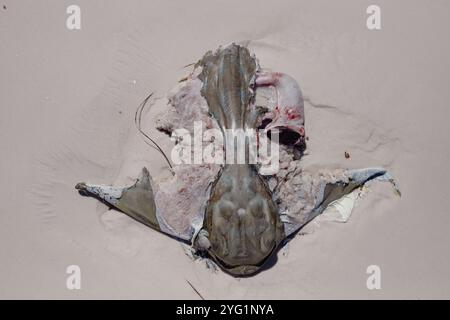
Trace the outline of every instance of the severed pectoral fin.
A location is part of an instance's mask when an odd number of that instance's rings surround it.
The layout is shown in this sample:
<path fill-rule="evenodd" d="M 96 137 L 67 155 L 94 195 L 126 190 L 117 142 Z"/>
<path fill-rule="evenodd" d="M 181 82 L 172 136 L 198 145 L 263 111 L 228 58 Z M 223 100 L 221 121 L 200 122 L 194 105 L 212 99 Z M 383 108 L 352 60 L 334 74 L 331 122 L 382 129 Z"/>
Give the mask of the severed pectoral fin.
<path fill-rule="evenodd" d="M 156 214 L 156 208 L 153 190 L 152 188 L 150 175 L 147 169 L 143 168 L 141 173 L 135 184 L 129 187 L 119 187 L 82 183 L 78 183 L 75 187 L 81 194 L 93 196 L 114 207 L 133 218 L 146 225 L 159 231 L 160 229 Z"/>
<path fill-rule="evenodd" d="M 314 212 L 314 216 L 323 213 L 328 207 L 333 206 L 336 213 L 333 218 L 330 216 L 331 220 L 342 222 L 346 222 L 350 216 L 355 202 L 358 196 L 354 191 L 365 185 L 367 182 L 375 180 L 390 182 L 399 196 L 400 192 L 394 180 L 389 172 L 382 168 L 364 168 L 366 169 L 349 170 L 345 171 L 342 178 L 328 182 L 326 180 L 321 183 L 318 200 Z"/>
<path fill-rule="evenodd" d="M 291 234 L 297 231 L 306 224 L 325 211 L 328 207 L 333 207 L 334 212 L 330 214 L 329 220 L 341 222 L 346 222 L 350 217 L 354 204 L 358 197 L 358 190 L 367 183 L 374 180 L 390 182 L 399 196 L 400 192 L 394 180 L 389 172 L 382 168 L 366 168 L 355 170 L 345 170 L 325 171 L 318 175 L 304 174 L 300 184 L 301 191 L 300 202 L 306 204 L 303 208 L 297 212 L 287 212 L 282 214 L 281 218 L 285 226 L 285 231 L 287 235 Z"/>
<path fill-rule="evenodd" d="M 401 196 L 400 191 L 390 173 L 382 168 L 367 168 L 365 169 L 349 170 L 346 174 L 348 178 L 347 182 L 338 181 L 337 183 L 330 183 L 325 186 L 324 193 L 324 200 L 321 205 L 324 216 L 331 221 L 342 222 L 347 222 L 351 214 L 355 202 L 359 196 L 360 193 L 358 191 L 363 185 L 372 180 L 385 181 L 391 183 L 396 193 Z M 326 210 L 330 208 L 334 210 Z"/>

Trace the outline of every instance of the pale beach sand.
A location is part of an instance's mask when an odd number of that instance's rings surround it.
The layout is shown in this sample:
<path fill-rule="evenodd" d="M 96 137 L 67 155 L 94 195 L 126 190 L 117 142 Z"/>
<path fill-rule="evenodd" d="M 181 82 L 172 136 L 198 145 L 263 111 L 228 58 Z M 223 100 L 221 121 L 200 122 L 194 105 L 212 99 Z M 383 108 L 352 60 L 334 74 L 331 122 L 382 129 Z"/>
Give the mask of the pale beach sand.
<path fill-rule="evenodd" d="M 382 30 L 370 31 L 366 28 L 366 8 L 374 1 L 276 1 L 263 5 L 258 1 L 75 1 L 81 8 L 81 30 L 67 30 L 65 22 L 70 1 L 4 1 L 0 2 L 0 147 L 0 199 L 0 298 L 106 298 L 199 299 L 188 281 L 207 299 L 400 298 L 419 299 L 450 298 L 450 143 L 450 62 L 450 2 L 445 0 L 425 1 L 375 1 L 381 8 Z M 384 166 L 395 176 L 403 195 L 397 197 L 388 184 L 376 183 L 358 203 L 348 223 L 320 222 L 311 234 L 297 236 L 278 255 L 278 261 L 273 267 L 253 277 L 240 279 L 206 269 L 204 262 L 191 260 L 178 242 L 152 230 L 90 198 L 81 197 L 73 187 L 80 180 L 109 184 L 131 183 L 144 165 L 156 176 L 166 169 L 163 158 L 138 136 L 133 120 L 137 106 L 151 91 L 156 95 L 155 104 L 144 120 L 145 129 L 170 151 L 170 140 L 150 127 L 154 119 L 166 105 L 166 94 L 188 71 L 182 67 L 196 61 L 207 51 L 234 41 L 246 45 L 258 58 L 262 66 L 289 74 L 298 80 L 306 99 L 305 105 L 308 152 L 303 161 L 307 169 Z M 66 285 L 66 267 L 79 264 L 82 272 L 82 290 L 67 290 Z M 381 290 L 368 290 L 366 267 L 377 264 L 381 269 Z"/>

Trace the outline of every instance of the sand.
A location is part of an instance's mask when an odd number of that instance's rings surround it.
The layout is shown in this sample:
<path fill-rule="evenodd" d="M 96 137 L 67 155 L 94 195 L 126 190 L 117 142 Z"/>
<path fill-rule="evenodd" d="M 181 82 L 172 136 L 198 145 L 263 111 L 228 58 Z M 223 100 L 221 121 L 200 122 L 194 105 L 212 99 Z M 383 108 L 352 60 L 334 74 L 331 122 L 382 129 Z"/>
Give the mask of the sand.
<path fill-rule="evenodd" d="M 448 40 L 450 5 L 449 1 L 376 1 L 382 10 L 382 30 L 370 31 L 366 28 L 366 9 L 373 1 L 280 1 L 262 6 L 259 1 L 148 1 L 81 1 L 82 29 L 69 31 L 65 26 L 67 1 L 4 1 L 0 7 L 0 85 L 1 205 L 0 214 L 0 298 L 102 298 L 199 299 L 189 282 L 207 299 L 400 298 L 417 299 L 450 298 L 450 213 L 449 124 L 450 44 Z M 251 278 L 239 279 L 207 269 L 204 262 L 190 260 L 179 243 L 142 225 L 90 198 L 81 198 L 74 189 L 75 183 L 85 180 L 100 183 L 129 183 L 145 164 L 153 176 L 166 170 L 163 158 L 140 139 L 133 124 L 134 113 L 140 101 L 150 92 L 155 92 L 155 103 L 145 120 L 146 129 L 167 149 L 170 141 L 150 128 L 151 121 L 164 106 L 166 93 L 187 73 L 183 66 L 196 61 L 208 50 L 233 41 L 247 45 L 258 57 L 262 66 L 288 73 L 298 80 L 306 98 L 306 128 L 309 139 L 304 168 L 356 168 L 384 165 L 395 175 L 403 195 L 397 198 L 386 184 L 375 184 L 368 194 L 357 203 L 350 221 L 344 224 L 321 221 L 310 234 L 297 236 L 278 255 L 278 261 L 273 267 Z M 81 290 L 68 290 L 66 269 L 70 264 L 81 267 Z M 366 286 L 368 265 L 378 265 L 381 269 L 381 290 L 369 290 Z"/>

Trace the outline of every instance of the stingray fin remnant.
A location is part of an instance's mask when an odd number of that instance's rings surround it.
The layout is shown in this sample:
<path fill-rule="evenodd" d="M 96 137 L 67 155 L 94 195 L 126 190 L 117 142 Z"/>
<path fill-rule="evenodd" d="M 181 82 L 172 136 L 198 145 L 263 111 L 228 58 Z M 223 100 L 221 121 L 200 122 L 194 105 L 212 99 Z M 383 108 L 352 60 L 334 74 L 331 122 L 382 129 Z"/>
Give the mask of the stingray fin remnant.
<path fill-rule="evenodd" d="M 144 224 L 159 231 L 160 229 L 156 213 L 156 208 L 150 175 L 147 169 L 143 168 L 141 173 L 135 184 L 129 187 L 118 187 L 83 183 L 79 183 L 74 187 L 82 194 L 97 198 Z"/>
<path fill-rule="evenodd" d="M 339 214 L 334 221 L 346 222 L 350 216 L 355 202 L 358 196 L 353 193 L 370 181 L 379 181 L 390 182 L 399 196 L 400 192 L 391 174 L 386 170 L 382 168 L 363 168 L 365 169 L 325 171 L 319 174 L 311 175 L 304 173 L 302 176 L 302 192 L 301 199 L 306 203 L 310 204 L 298 212 L 285 212 L 281 213 L 281 219 L 285 227 L 285 232 L 287 236 L 293 234 L 326 210 L 329 206 L 333 206 Z"/>

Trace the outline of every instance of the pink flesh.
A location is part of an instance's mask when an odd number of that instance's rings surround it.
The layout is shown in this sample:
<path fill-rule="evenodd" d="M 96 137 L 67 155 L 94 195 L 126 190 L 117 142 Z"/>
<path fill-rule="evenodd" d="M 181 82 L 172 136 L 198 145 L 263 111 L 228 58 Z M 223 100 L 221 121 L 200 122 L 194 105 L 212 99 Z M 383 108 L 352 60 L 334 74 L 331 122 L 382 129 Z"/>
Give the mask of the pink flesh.
<path fill-rule="evenodd" d="M 271 122 L 265 127 L 265 131 L 275 130 L 280 131 L 288 129 L 299 134 L 299 139 L 294 143 L 295 145 L 303 143 L 305 135 L 304 122 L 304 107 L 302 93 L 296 81 L 290 76 L 286 74 L 275 72 L 261 72 L 257 74 L 255 83 L 257 87 L 260 86 L 273 86 L 276 91 L 276 107 L 265 116 L 265 119 L 271 119 Z"/>

